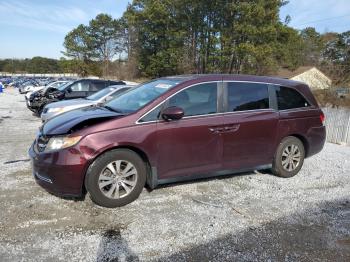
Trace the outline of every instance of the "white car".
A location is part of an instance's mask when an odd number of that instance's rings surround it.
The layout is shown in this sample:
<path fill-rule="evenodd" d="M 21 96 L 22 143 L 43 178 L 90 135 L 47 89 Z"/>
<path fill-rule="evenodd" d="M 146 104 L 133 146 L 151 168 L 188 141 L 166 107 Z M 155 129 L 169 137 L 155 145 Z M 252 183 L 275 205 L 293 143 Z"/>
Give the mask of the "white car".
<path fill-rule="evenodd" d="M 41 115 L 42 122 L 48 121 L 50 119 L 60 114 L 77 109 L 91 106 L 96 105 L 102 104 L 118 96 L 122 93 L 127 91 L 135 86 L 125 85 L 113 85 L 115 86 L 110 86 L 103 89 L 85 98 L 74 99 L 68 100 L 64 100 L 48 104 L 45 106 Z"/>
<path fill-rule="evenodd" d="M 35 92 L 43 89 L 46 88 L 52 87 L 53 88 L 57 88 L 62 85 L 67 83 L 70 81 L 56 81 L 44 86 L 28 86 L 29 89 L 28 89 L 26 94 L 25 97 L 26 100 L 29 101 L 30 95 Z"/>

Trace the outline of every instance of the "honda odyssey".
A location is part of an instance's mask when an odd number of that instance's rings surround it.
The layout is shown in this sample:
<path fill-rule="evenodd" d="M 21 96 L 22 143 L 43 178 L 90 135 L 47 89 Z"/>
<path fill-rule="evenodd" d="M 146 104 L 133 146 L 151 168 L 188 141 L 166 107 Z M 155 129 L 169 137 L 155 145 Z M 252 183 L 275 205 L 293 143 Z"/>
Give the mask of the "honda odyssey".
<path fill-rule="evenodd" d="M 82 196 L 86 191 L 96 204 L 106 207 L 118 207 L 128 204 L 138 197 L 145 185 L 152 189 L 162 184 L 261 169 L 271 169 L 274 175 L 286 178 L 296 175 L 302 167 L 305 158 L 320 152 L 324 146 L 326 133 L 324 122 L 324 116 L 308 86 L 303 83 L 283 79 L 241 75 L 188 75 L 161 78 L 140 85 L 127 91 L 116 98 L 100 106 L 70 111 L 53 118 L 44 124 L 29 151 L 32 160 L 33 174 L 38 184 L 51 193 L 66 196 Z"/>

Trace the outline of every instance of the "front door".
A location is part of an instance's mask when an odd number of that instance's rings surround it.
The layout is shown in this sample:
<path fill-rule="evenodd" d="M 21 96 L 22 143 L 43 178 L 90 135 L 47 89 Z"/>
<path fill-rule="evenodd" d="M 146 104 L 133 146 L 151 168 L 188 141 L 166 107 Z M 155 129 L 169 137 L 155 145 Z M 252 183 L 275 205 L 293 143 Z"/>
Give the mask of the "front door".
<path fill-rule="evenodd" d="M 164 121 L 162 120 L 157 123 L 158 175 L 159 179 L 171 178 L 211 172 L 221 169 L 222 163 L 222 140 L 220 134 L 216 131 L 218 127 L 222 126 L 224 119 L 222 115 L 218 114 L 218 91 L 219 83 L 214 82 L 195 85 L 184 89 L 170 98 L 165 103 L 165 107 L 172 106 L 176 106 L 180 107 L 184 110 L 185 114 L 182 119 L 173 121 Z"/>

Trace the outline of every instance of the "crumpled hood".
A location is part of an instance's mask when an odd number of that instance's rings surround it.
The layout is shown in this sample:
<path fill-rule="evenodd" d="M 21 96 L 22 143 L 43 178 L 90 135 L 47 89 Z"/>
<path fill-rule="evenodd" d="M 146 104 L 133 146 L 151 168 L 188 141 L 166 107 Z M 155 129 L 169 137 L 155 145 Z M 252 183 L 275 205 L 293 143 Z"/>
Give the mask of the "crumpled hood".
<path fill-rule="evenodd" d="M 102 107 L 94 107 L 90 107 L 74 110 L 64 113 L 52 118 L 41 127 L 41 131 L 43 135 L 60 135 L 68 133 L 75 127 L 91 120 L 100 120 L 102 121 L 114 118 L 123 116 L 122 114 L 111 111 Z"/>

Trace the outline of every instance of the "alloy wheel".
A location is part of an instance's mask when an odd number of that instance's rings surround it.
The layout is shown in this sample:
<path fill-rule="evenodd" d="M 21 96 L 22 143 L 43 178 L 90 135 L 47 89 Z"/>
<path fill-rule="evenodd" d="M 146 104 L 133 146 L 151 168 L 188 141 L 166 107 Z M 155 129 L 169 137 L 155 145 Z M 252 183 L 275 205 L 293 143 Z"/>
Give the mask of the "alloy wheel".
<path fill-rule="evenodd" d="M 135 167 L 131 162 L 124 160 L 117 160 L 119 161 L 114 161 L 108 164 L 102 171 L 99 176 L 98 183 L 99 188 L 102 193 L 107 197 L 113 199 L 118 199 L 123 198 L 127 196 L 132 192 L 136 185 L 138 177 L 138 173 Z"/>
<path fill-rule="evenodd" d="M 294 144 L 292 144 L 287 146 L 286 146 L 282 154 L 282 165 L 285 170 L 289 172 L 293 171 L 299 167 L 301 160 L 301 153 L 298 146 Z"/>

